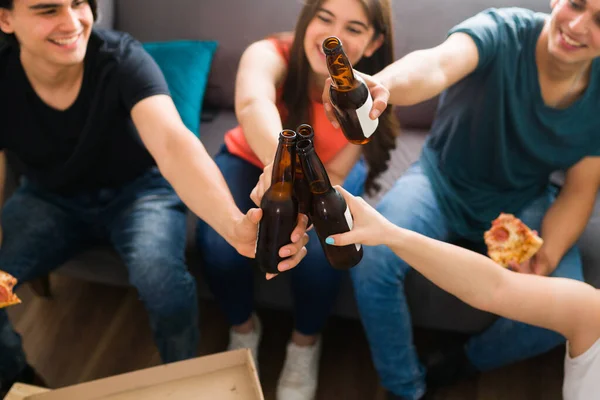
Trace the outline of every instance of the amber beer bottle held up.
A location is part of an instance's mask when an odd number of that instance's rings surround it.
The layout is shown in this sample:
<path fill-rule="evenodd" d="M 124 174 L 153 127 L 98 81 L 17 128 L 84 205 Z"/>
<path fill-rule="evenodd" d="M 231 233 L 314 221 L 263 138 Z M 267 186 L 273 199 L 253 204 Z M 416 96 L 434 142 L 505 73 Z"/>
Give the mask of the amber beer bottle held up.
<path fill-rule="evenodd" d="M 308 183 L 305 178 L 302 165 L 299 159 L 298 153 L 296 153 L 295 177 L 294 186 L 294 192 L 298 201 L 298 211 L 308 216 L 309 216 L 309 222 L 308 226 L 310 226 L 309 208 L 311 203 L 311 192 Z M 301 124 L 295 129 L 298 137 L 298 141 L 302 139 L 307 139 L 312 140 L 314 136 L 314 132 L 312 126 L 308 124 Z"/>
<path fill-rule="evenodd" d="M 295 147 L 297 134 L 292 130 L 284 130 L 280 133 L 278 146 L 273 165 L 271 185 L 262 198 L 260 208 L 264 212 L 258 228 L 256 251 L 256 260 L 261 271 L 265 273 L 278 273 L 277 265 L 283 260 L 278 254 L 281 247 L 291 242 L 291 235 L 297 223 L 298 207 L 297 200 L 293 195 L 296 153 Z"/>
<path fill-rule="evenodd" d="M 363 79 L 354 73 L 353 68 L 344 51 L 340 39 L 333 36 L 323 40 L 323 50 L 326 56 L 326 62 L 332 81 L 330 88 L 330 98 L 335 114 L 344 134 L 349 142 L 355 144 L 364 144 L 369 142 L 378 125 L 378 119 L 372 120 L 369 116 L 373 101 L 367 86 Z"/>
<path fill-rule="evenodd" d="M 314 149 L 312 141 L 303 139 L 298 142 L 297 149 L 303 167 L 304 173 L 310 187 L 312 199 L 310 216 L 322 247 L 329 262 L 334 269 L 349 269 L 357 264 L 362 259 L 363 251 L 361 244 L 353 244 L 345 246 L 326 245 L 325 241 L 328 236 L 346 232 L 352 229 L 353 220 L 348 207 L 343 197 L 331 184 L 325 169 Z"/>

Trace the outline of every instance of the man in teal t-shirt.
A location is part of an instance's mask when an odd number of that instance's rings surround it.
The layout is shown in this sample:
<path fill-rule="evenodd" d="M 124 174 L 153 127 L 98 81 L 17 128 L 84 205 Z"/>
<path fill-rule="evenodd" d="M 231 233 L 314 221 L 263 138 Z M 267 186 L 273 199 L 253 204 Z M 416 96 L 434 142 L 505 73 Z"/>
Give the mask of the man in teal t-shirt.
<path fill-rule="evenodd" d="M 388 104 L 411 105 L 441 94 L 437 115 L 421 157 L 396 183 L 377 206 L 378 211 L 395 224 L 436 239 L 451 242 L 466 240 L 484 252 L 483 233 L 501 212 L 512 213 L 541 235 L 545 243 L 531 261 L 511 267 L 521 273 L 533 273 L 583 280 L 581 261 L 575 243 L 589 219 L 600 183 L 600 32 L 600 0 L 551 0 L 552 14 L 548 15 L 519 8 L 489 9 L 453 27 L 443 45 L 411 53 L 373 77 L 366 77 L 374 100 L 373 116 Z M 374 363 L 390 399 L 419 399 L 426 395 L 426 374 L 430 385 L 446 383 L 482 370 L 488 370 L 542 353 L 564 342 L 564 337 L 547 330 L 501 318 L 481 333 L 471 337 L 464 346 L 451 352 L 428 372 L 420 361 L 413 346 L 411 319 L 403 288 L 404 279 L 411 267 L 386 247 L 364 247 L 363 261 L 351 271 L 358 305 L 371 348 Z M 550 174 L 559 170 L 565 171 L 565 182 L 561 189 L 550 183 Z M 547 306 L 552 306 L 550 293 Z"/>

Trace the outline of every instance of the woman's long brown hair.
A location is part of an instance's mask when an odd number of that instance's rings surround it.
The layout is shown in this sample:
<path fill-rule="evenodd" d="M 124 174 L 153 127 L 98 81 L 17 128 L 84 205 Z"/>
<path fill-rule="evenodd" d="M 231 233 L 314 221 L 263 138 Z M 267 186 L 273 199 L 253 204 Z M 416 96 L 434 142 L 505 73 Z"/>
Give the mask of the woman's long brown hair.
<path fill-rule="evenodd" d="M 293 41 L 290 51 L 289 69 L 283 85 L 282 99 L 289 115 L 283 123 L 285 128 L 293 129 L 306 121 L 310 120 L 309 93 L 311 68 L 305 53 L 303 43 L 307 27 L 325 0 L 307 0 L 297 22 Z M 368 167 L 368 173 L 365 185 L 366 193 L 379 190 L 380 185 L 376 183 L 377 177 L 387 169 L 387 165 L 390 158 L 390 151 L 395 148 L 395 140 L 400 131 L 399 124 L 393 112 L 393 107 L 389 105 L 379 118 L 379 125 L 370 142 L 361 147 Z M 380 71 L 394 61 L 394 52 L 391 13 L 391 0 L 359 0 L 364 7 L 368 17 L 375 30 L 373 40 L 380 34 L 384 35 L 384 42 L 371 57 L 363 57 L 357 64 L 353 66 L 356 70 L 372 75 Z"/>

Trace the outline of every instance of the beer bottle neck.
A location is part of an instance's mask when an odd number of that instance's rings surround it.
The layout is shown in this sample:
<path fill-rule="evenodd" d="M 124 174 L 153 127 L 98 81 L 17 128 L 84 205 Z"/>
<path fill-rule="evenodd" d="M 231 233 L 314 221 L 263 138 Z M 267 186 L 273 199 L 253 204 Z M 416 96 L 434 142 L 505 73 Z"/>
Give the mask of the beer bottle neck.
<path fill-rule="evenodd" d="M 280 137 L 279 142 L 274 161 L 271 182 L 272 186 L 286 183 L 293 184 L 293 177 L 295 173 L 296 156 L 295 143 L 295 135 L 294 138 Z"/>
<path fill-rule="evenodd" d="M 354 74 L 352 65 L 349 60 L 344 51 L 341 42 L 337 39 L 331 38 L 325 40 L 323 48 L 326 56 L 326 62 L 329 73 L 332 79 L 333 85 L 336 89 L 343 91 L 353 89 L 357 83 L 356 78 Z"/>
<path fill-rule="evenodd" d="M 298 151 L 299 157 L 302 163 L 302 167 L 304 172 L 304 177 L 309 185 L 311 193 L 318 194 L 325 193 L 332 188 L 328 175 L 324 166 L 315 151 L 311 140 L 301 140 L 298 145 Z"/>

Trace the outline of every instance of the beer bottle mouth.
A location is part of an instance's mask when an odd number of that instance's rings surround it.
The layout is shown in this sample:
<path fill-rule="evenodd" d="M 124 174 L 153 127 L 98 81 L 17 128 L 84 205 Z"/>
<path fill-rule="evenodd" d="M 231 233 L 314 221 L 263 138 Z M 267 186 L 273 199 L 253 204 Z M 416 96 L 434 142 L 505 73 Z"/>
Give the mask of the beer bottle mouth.
<path fill-rule="evenodd" d="M 297 151 L 304 154 L 308 152 L 313 149 L 312 141 L 310 139 L 304 138 L 300 140 L 299 140 L 296 145 Z"/>
<path fill-rule="evenodd" d="M 341 40 L 334 36 L 333 36 L 326 38 L 323 42 L 323 50 L 326 54 L 330 54 L 342 46 Z"/>
<path fill-rule="evenodd" d="M 288 141 L 292 141 L 296 139 L 297 135 L 295 131 L 290 129 L 285 129 L 280 132 L 280 138 L 281 138 L 287 142 Z"/>
<path fill-rule="evenodd" d="M 302 124 L 297 127 L 296 131 L 299 137 L 298 139 L 306 138 L 309 139 L 313 137 L 314 135 L 313 128 L 308 124 Z"/>

